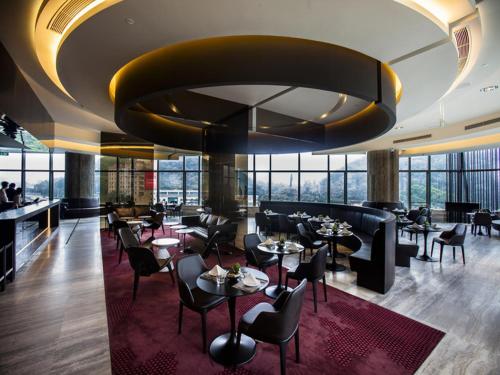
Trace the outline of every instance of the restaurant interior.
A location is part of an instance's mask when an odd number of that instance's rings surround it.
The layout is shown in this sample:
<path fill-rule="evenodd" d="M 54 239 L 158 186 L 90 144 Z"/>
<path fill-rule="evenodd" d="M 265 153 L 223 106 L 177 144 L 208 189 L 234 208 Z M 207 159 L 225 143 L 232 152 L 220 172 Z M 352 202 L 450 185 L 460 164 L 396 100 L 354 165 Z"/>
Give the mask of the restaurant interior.
<path fill-rule="evenodd" d="M 0 3 L 0 374 L 241 374 L 500 374 L 500 290 L 494 286 L 500 277 L 500 143 L 500 0 L 258 0 L 14 0 Z"/>

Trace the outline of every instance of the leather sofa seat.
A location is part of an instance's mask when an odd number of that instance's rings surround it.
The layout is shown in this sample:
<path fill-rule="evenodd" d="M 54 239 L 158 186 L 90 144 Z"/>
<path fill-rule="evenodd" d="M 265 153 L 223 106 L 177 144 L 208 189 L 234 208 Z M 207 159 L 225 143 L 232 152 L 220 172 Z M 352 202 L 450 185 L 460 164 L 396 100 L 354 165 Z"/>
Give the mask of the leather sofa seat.
<path fill-rule="evenodd" d="M 406 267 L 410 267 L 410 257 L 416 257 L 418 253 L 419 247 L 416 243 L 405 239 L 401 238 L 396 246 L 396 253 L 395 262 L 396 266 Z"/>
<path fill-rule="evenodd" d="M 237 229 L 237 224 L 230 223 L 229 219 L 223 216 L 219 216 L 214 214 L 209 214 L 203 213 L 198 216 L 183 216 L 181 221 L 183 225 L 186 225 L 194 231 L 192 235 L 205 241 L 208 241 L 216 231 L 220 231 L 219 239 L 219 243 L 235 241 Z"/>

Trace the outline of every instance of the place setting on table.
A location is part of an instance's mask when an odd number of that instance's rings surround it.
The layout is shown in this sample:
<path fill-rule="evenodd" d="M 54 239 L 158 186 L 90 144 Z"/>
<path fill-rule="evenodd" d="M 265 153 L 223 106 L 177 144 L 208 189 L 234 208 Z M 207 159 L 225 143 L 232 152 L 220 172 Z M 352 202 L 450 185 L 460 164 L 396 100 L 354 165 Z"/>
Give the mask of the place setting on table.
<path fill-rule="evenodd" d="M 275 216 L 279 215 L 278 213 L 271 211 L 273 210 L 267 209 L 263 211 L 266 216 Z"/>
<path fill-rule="evenodd" d="M 267 240 L 259 244 L 257 247 L 259 251 L 266 253 L 277 255 L 278 259 L 278 281 L 277 285 L 273 285 L 266 288 L 265 293 L 268 297 L 276 299 L 282 291 L 286 290 L 291 291 L 291 288 L 286 289 L 282 282 L 282 277 L 283 259 L 285 255 L 298 254 L 305 250 L 304 246 L 298 243 L 291 241 L 286 241 L 282 240 L 278 241 L 275 241 L 269 238 Z"/>
<path fill-rule="evenodd" d="M 337 257 L 341 257 L 337 250 L 337 246 L 338 238 L 342 237 L 346 237 L 353 236 L 353 232 L 349 230 L 353 227 L 346 222 L 341 223 L 337 220 L 332 221 L 326 221 L 321 224 L 321 228 L 316 231 L 316 233 L 325 239 L 328 243 L 329 248 L 329 252 L 332 258 L 332 262 L 327 264 L 327 269 L 334 272 L 343 271 L 347 270 L 345 266 L 337 263 L 336 260 Z M 346 256 L 342 254 L 344 258 Z"/>
<path fill-rule="evenodd" d="M 425 223 L 421 225 L 416 223 L 410 224 L 409 228 L 414 231 L 415 234 L 422 233 L 424 237 L 424 254 L 416 256 L 416 260 L 417 259 L 421 261 L 432 262 L 437 262 L 437 259 L 433 258 L 428 255 L 428 246 L 427 244 L 428 234 L 432 232 L 439 232 L 443 229 L 436 224 L 431 224 L 426 221 Z"/>
<path fill-rule="evenodd" d="M 311 218 L 312 216 L 308 214 L 304 211 L 305 212 L 298 211 L 289 215 L 288 216 L 289 219 L 302 219 L 307 220 Z"/>
<path fill-rule="evenodd" d="M 220 364 L 227 366 L 241 365 L 248 362 L 255 356 L 256 346 L 256 342 L 251 338 L 245 335 L 241 335 L 240 346 L 237 345 L 236 318 L 236 298 L 251 295 L 263 290 L 269 285 L 269 279 L 266 274 L 258 270 L 246 267 L 241 267 L 239 263 L 235 263 L 227 269 L 216 265 L 211 269 L 201 274 L 196 281 L 197 287 L 209 294 L 226 297 L 228 298 L 228 303 L 231 327 L 230 332 L 221 335 L 215 338 L 211 343 L 209 353 L 213 360 Z"/>

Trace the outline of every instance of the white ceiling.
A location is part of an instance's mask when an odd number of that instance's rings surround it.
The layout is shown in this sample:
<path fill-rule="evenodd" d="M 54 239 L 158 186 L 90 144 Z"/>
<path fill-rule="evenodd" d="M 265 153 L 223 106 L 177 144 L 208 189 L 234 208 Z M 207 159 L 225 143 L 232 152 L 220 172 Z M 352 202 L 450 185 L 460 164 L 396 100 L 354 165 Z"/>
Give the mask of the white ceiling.
<path fill-rule="evenodd" d="M 398 122 L 404 128 L 389 132 L 386 138 L 431 129 L 439 124 L 439 101 L 455 79 L 457 55 L 451 40 L 424 52 L 427 47 L 448 37 L 439 26 L 421 14 L 394 0 L 276 0 L 272 1 L 222 0 L 203 1 L 195 0 L 125 0 L 103 11 L 86 21 L 70 34 L 62 46 L 58 59 L 58 70 L 61 81 L 78 103 L 71 101 L 51 83 L 40 68 L 33 52 L 33 27 L 37 10 L 43 0 L 17 0 L 0 3 L 0 38 L 23 71 L 37 94 L 56 122 L 89 130 L 119 131 L 113 121 L 113 106 L 108 97 L 108 84 L 114 73 L 122 66 L 134 58 L 153 49 L 172 43 L 211 36 L 256 34 L 300 37 L 333 43 L 354 49 L 386 62 L 410 55 L 401 61 L 392 65 L 403 83 L 403 96 L 398 107 Z M 481 94 L 478 89 L 489 83 L 500 83 L 500 0 L 484 0 L 479 6 L 480 39 L 475 40 L 481 47 L 479 57 L 465 80 L 471 86 L 455 89 L 444 98 L 445 119 L 449 126 L 466 120 L 500 112 L 499 91 L 489 94 Z M 316 93 L 300 88 L 265 105 L 268 109 L 302 118 L 323 113 L 323 107 L 336 103 L 333 93 Z M 233 86 L 224 88 L 211 88 L 213 96 L 242 100 L 251 104 L 280 91 L 283 87 L 253 87 L 247 90 Z M 454 18 L 469 9 L 468 1 L 453 0 L 464 5 L 455 9 Z M 437 3 L 453 6 L 448 0 L 436 0 Z M 347 100 L 352 105 L 361 107 L 363 103 Z M 124 21 L 132 17 L 135 22 L 132 26 Z"/>

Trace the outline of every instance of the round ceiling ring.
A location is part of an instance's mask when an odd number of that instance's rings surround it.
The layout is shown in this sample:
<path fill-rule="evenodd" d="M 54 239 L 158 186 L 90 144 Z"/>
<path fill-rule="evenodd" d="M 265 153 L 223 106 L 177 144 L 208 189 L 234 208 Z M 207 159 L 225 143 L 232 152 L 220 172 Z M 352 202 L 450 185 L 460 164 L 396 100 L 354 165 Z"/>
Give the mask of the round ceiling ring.
<path fill-rule="evenodd" d="M 157 144 L 198 151 L 211 151 L 210 140 L 217 136 L 219 145 L 229 143 L 224 151 L 242 153 L 270 153 L 313 151 L 348 146 L 375 138 L 390 130 L 396 122 L 396 77 L 392 70 L 385 64 L 364 54 L 333 44 L 289 37 L 251 36 L 228 36 L 189 41 L 167 46 L 147 53 L 131 61 L 118 71 L 114 78 L 115 122 L 125 132 Z M 269 131 L 249 132 L 244 136 L 230 127 L 213 126 L 206 128 L 192 127 L 152 113 L 137 105 L 142 102 L 183 90 L 224 85 L 269 85 L 303 87 L 344 93 L 372 102 L 369 106 L 350 117 L 318 127 L 299 125 Z M 239 114 L 240 121 L 248 121 L 248 114 Z"/>

